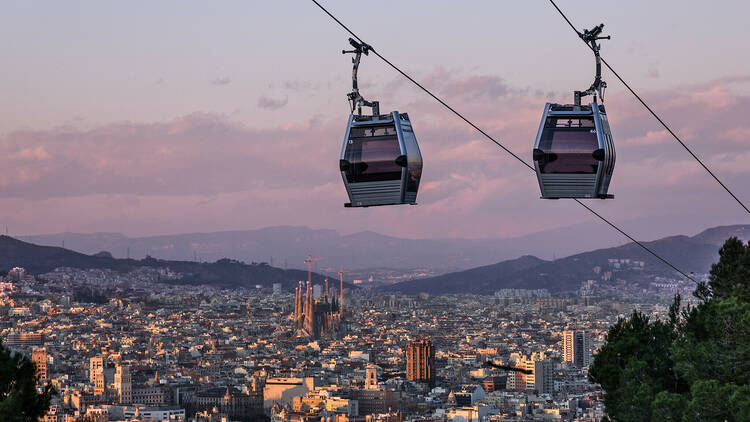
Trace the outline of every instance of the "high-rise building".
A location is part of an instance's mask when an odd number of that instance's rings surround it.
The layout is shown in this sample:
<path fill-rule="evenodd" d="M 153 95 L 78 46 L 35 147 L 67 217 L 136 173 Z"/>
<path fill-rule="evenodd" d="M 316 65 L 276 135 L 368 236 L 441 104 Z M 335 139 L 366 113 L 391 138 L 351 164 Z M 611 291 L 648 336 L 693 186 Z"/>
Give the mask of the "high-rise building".
<path fill-rule="evenodd" d="M 575 331 L 567 330 L 563 331 L 562 340 L 562 358 L 563 362 L 574 362 L 574 345 Z"/>
<path fill-rule="evenodd" d="M 417 381 L 425 382 L 432 388 L 435 384 L 435 351 L 430 341 L 426 340 L 413 341 L 407 346 L 406 353 L 406 365 L 407 379 Z"/>
<path fill-rule="evenodd" d="M 281 295 L 282 291 L 282 284 L 280 283 L 273 283 L 272 287 L 273 289 L 273 294 L 274 296 L 278 296 Z"/>
<path fill-rule="evenodd" d="M 548 360 L 542 360 L 534 362 L 534 388 L 538 393 L 549 394 L 554 391 L 554 365 L 552 361 Z"/>
<path fill-rule="evenodd" d="M 47 365 L 47 352 L 45 348 L 33 348 L 32 351 L 32 360 L 36 366 L 36 372 L 39 382 L 43 384 L 47 382 L 48 378 Z"/>
<path fill-rule="evenodd" d="M 104 372 L 105 368 L 104 364 L 104 360 L 102 356 L 97 356 L 90 358 L 89 375 L 90 379 L 90 383 L 94 385 L 94 395 L 103 395 L 106 388 L 106 384 Z"/>
<path fill-rule="evenodd" d="M 563 351 L 562 356 L 564 362 L 568 362 L 577 367 L 581 368 L 589 366 L 591 362 L 591 343 L 587 331 L 579 331 L 567 330 L 563 332 Z"/>
<path fill-rule="evenodd" d="M 132 388 L 131 375 L 128 366 L 120 364 L 118 364 L 116 368 L 115 377 L 115 388 L 118 394 L 119 403 L 124 404 L 128 404 L 132 403 Z"/>

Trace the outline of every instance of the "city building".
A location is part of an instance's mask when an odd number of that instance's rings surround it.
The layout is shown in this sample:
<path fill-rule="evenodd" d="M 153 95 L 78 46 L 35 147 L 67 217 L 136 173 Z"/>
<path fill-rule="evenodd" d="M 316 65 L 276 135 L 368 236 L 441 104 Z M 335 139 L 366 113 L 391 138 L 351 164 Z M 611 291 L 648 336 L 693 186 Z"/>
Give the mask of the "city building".
<path fill-rule="evenodd" d="M 314 391 L 316 386 L 321 384 L 319 380 L 311 377 L 305 378 L 270 378 L 266 379 L 263 393 L 264 399 L 264 407 L 269 408 L 276 403 L 284 405 L 292 403 L 294 397 L 302 396 L 311 391 Z"/>
<path fill-rule="evenodd" d="M 588 333 L 584 331 L 567 330 L 563 332 L 563 348 L 562 353 L 563 361 L 571 364 L 579 368 L 583 368 L 589 366 L 591 362 L 591 343 Z"/>
<path fill-rule="evenodd" d="M 46 383 L 48 380 L 48 369 L 47 365 L 48 359 L 47 352 L 45 348 L 34 348 L 32 351 L 32 360 L 36 366 L 36 374 L 38 378 L 39 383 L 42 384 Z"/>
<path fill-rule="evenodd" d="M 435 383 L 435 350 L 430 341 L 424 340 L 414 341 L 407 346 L 406 353 L 406 367 L 407 379 L 427 383 L 430 387 L 434 387 Z"/>
<path fill-rule="evenodd" d="M 550 360 L 542 360 L 534 362 L 534 390 L 541 394 L 550 394 L 554 392 L 554 363 Z"/>
<path fill-rule="evenodd" d="M 22 333 L 12 333 L 8 334 L 3 343 L 6 346 L 10 348 L 21 347 L 29 347 L 38 346 L 40 347 L 44 345 L 44 340 L 42 335 L 37 333 L 30 333 L 24 332 Z"/>
<path fill-rule="evenodd" d="M 253 382 L 252 388 L 248 394 L 243 393 L 236 389 L 229 387 L 223 388 L 221 387 L 206 389 L 195 394 L 192 398 L 191 402 L 188 406 L 192 412 L 210 410 L 215 408 L 218 412 L 226 414 L 230 420 L 246 420 L 264 414 L 263 401 L 263 389 L 258 382 Z"/>
<path fill-rule="evenodd" d="M 377 367 L 373 365 L 368 365 L 366 370 L 365 387 L 367 389 L 378 389 L 377 371 Z"/>
<path fill-rule="evenodd" d="M 505 376 L 489 376 L 483 379 L 482 384 L 483 389 L 487 392 L 499 391 L 506 388 L 507 382 L 507 375 Z"/>
<path fill-rule="evenodd" d="M 120 404 L 129 404 L 133 402 L 132 398 L 132 386 L 130 369 L 127 365 L 118 364 L 116 368 L 114 385 L 117 392 L 117 397 Z"/>
<path fill-rule="evenodd" d="M 329 296 L 327 293 L 316 298 L 313 292 L 313 288 L 312 284 L 309 280 L 303 295 L 303 286 L 301 281 L 296 291 L 295 300 L 294 318 L 299 334 L 316 339 L 323 337 L 331 337 L 336 336 L 339 330 L 342 317 L 341 308 L 337 302 L 335 295 Z M 326 285 L 326 293 L 329 287 Z"/>
<path fill-rule="evenodd" d="M 95 384 L 96 382 L 96 373 L 103 372 L 104 368 L 104 360 L 102 356 L 95 356 L 90 358 L 89 369 L 89 375 L 90 383 Z"/>

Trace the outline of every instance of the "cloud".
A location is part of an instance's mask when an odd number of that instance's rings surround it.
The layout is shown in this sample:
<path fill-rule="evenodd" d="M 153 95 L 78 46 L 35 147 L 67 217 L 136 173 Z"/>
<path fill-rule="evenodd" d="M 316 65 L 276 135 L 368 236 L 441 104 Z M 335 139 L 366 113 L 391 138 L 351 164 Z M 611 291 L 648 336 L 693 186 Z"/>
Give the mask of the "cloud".
<path fill-rule="evenodd" d="M 586 221 L 589 217 L 567 201 L 540 201 L 535 174 L 427 96 L 415 95 L 401 109 L 410 114 L 425 162 L 418 206 L 345 210 L 346 195 L 337 166 L 343 128 L 341 109 L 315 109 L 316 114 L 275 127 L 257 128 L 216 113 L 194 113 L 164 122 L 118 122 L 85 129 L 73 127 L 18 131 L 0 136 L 0 209 L 15 210 L 12 223 L 49 231 L 72 230 L 77 227 L 145 233 L 225 229 L 290 224 L 331 227 L 350 232 L 365 229 L 411 237 L 449 236 L 480 237 L 520 234 Z M 718 214 L 734 212 L 724 193 L 644 109 L 623 92 L 610 95 L 606 103 L 618 153 L 612 189 L 617 199 L 595 205 L 610 219 L 630 219 L 668 213 L 679 215 L 686 211 L 705 214 L 709 225 Z M 750 96 L 729 88 L 735 80 L 716 80 L 695 85 L 642 93 L 652 106 L 689 145 L 743 199 L 750 198 L 748 130 L 744 112 L 750 105 Z M 522 89 L 508 86 L 499 78 L 467 75 L 457 76 L 445 71 L 435 85 L 451 104 L 528 163 L 537 129 L 544 99 L 521 95 Z M 289 99 L 260 98 L 258 107 L 270 109 L 285 107 Z M 726 107 L 718 93 L 726 94 L 733 107 Z"/>
<path fill-rule="evenodd" d="M 732 128 L 725 131 L 724 130 L 723 137 L 736 142 L 741 142 L 747 144 L 750 140 L 750 127 L 738 127 Z"/>
<path fill-rule="evenodd" d="M 653 131 L 647 131 L 645 135 L 628 138 L 624 139 L 624 142 L 634 144 L 648 145 L 666 143 L 672 139 L 670 134 L 665 130 L 657 130 Z"/>
<path fill-rule="evenodd" d="M 278 99 L 270 98 L 265 96 L 261 96 L 258 101 L 258 107 L 269 110 L 276 110 L 282 108 L 287 105 L 288 101 L 288 96 L 283 99 Z"/>
<path fill-rule="evenodd" d="M 49 160 L 52 156 L 41 146 L 34 148 L 24 148 L 20 150 L 16 153 L 11 156 L 17 160 L 28 161 L 40 161 Z"/>
<path fill-rule="evenodd" d="M 224 77 L 218 77 L 212 80 L 211 83 L 216 86 L 221 86 L 230 84 L 231 82 L 230 78 L 226 76 L 222 76 Z"/>
<path fill-rule="evenodd" d="M 455 72 L 451 72 L 443 68 L 438 68 L 425 78 L 425 84 L 439 89 L 442 94 L 452 98 L 494 100 L 501 97 L 508 96 L 516 91 L 510 88 L 501 77 L 493 75 L 471 75 L 454 77 Z"/>
<path fill-rule="evenodd" d="M 317 157 L 317 161 L 325 161 L 319 149 L 304 151 L 306 145 L 306 126 L 266 130 L 251 129 L 217 114 L 196 113 L 162 123 L 144 123 L 120 122 L 86 130 L 63 128 L 46 131 L 23 131 L 11 133 L 0 139 L 0 197 L 47 198 L 99 194 L 158 195 L 204 195 L 239 191 L 260 187 L 275 190 L 300 176 L 309 181 L 324 181 L 327 168 L 314 165 L 307 169 L 312 175 L 302 175 L 297 172 L 300 166 L 294 152 L 305 151 L 303 157 Z M 335 174 L 335 159 L 331 160 L 330 173 Z M 329 152 L 335 155 L 336 146 Z"/>

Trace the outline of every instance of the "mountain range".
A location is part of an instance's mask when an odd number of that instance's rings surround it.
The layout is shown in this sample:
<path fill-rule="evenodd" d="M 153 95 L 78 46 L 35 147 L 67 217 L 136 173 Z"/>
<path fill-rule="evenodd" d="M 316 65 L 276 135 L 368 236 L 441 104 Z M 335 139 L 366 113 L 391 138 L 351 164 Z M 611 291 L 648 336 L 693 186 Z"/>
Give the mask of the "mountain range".
<path fill-rule="evenodd" d="M 265 263 L 246 264 L 238 261 L 224 258 L 211 263 L 203 262 L 162 260 L 148 257 L 139 260 L 114 258 L 107 252 L 100 252 L 93 255 L 89 255 L 57 247 L 35 245 L 6 236 L 0 236 L 0 271 L 6 272 L 15 267 L 22 267 L 31 273 L 37 275 L 51 271 L 58 267 L 70 267 L 84 269 L 109 269 L 120 272 L 127 272 L 139 267 L 167 267 L 186 276 L 174 283 L 214 285 L 220 287 L 243 287 L 252 288 L 258 285 L 269 287 L 274 283 L 281 283 L 284 289 L 291 290 L 300 280 L 307 280 L 307 272 L 302 270 L 288 270 L 272 267 Z M 315 284 L 322 284 L 325 277 L 313 272 L 312 279 Z M 353 287 L 345 282 L 345 287 Z"/>
<path fill-rule="evenodd" d="M 309 255 L 326 258 L 317 265 L 321 268 L 360 270 L 378 268 L 407 269 L 428 268 L 439 274 L 491 264 L 525 255 L 532 255 L 549 260 L 596 249 L 621 245 L 625 239 L 605 225 L 588 223 L 563 227 L 523 236 L 493 239 L 409 239 L 384 235 L 369 231 L 341 235 L 336 230 L 289 226 L 271 227 L 254 230 L 180 234 L 131 238 L 119 233 L 65 233 L 16 237 L 22 240 L 39 245 L 60 246 L 87 254 L 93 254 L 103 250 L 108 251 L 116 258 L 143 258 L 147 256 L 165 260 L 210 261 L 226 258 L 249 262 L 267 262 L 272 266 L 284 268 L 306 268 L 302 260 Z M 688 227 L 692 217 L 688 216 L 670 216 L 620 222 L 619 224 L 640 240 L 651 240 L 681 232 L 670 229 L 678 219 Z M 649 227 L 641 233 L 633 230 L 640 227 Z"/>
<path fill-rule="evenodd" d="M 602 272 L 611 268 L 609 259 L 628 259 L 632 261 L 644 261 L 643 269 L 625 269 L 618 271 L 617 278 L 635 283 L 647 277 L 659 276 L 674 277 L 679 275 L 664 263 L 633 242 L 621 246 L 582 253 L 551 261 L 542 260 L 533 256 L 526 256 L 468 270 L 444 274 L 439 276 L 407 281 L 384 287 L 383 292 L 400 292 L 406 294 L 428 293 L 433 294 L 465 293 L 490 294 L 502 288 L 546 289 L 554 293 L 572 292 L 578 288 L 581 282 L 590 279 L 599 279 Z M 672 236 L 643 244 L 684 272 L 707 273 L 718 258 L 718 250 L 727 238 L 734 236 L 747 241 L 750 237 L 750 224 L 718 227 L 706 230 L 694 236 Z"/>
<path fill-rule="evenodd" d="M 490 294 L 502 288 L 547 289 L 555 294 L 575 291 L 583 280 L 596 279 L 611 267 L 610 259 L 644 262 L 642 267 L 636 266 L 618 269 L 616 279 L 634 283 L 655 276 L 675 277 L 677 273 L 658 259 L 634 243 L 575 254 L 557 260 L 546 260 L 528 255 L 466 270 L 447 273 L 434 277 L 415 279 L 377 288 L 378 292 L 387 293 L 400 292 L 406 294 L 426 293 L 435 294 L 463 293 Z M 101 252 L 91 255 L 51 246 L 39 246 L 6 236 L 0 236 L 0 271 L 7 271 L 14 266 L 22 266 L 34 274 L 44 273 L 61 266 L 84 268 L 106 268 L 123 272 L 139 267 L 166 267 L 186 275 L 179 283 L 208 284 L 224 287 L 252 287 L 256 285 L 270 286 L 273 282 L 280 282 L 289 290 L 299 281 L 307 278 L 306 272 L 301 270 L 286 270 L 263 263 L 248 264 L 225 257 L 214 262 L 201 262 L 157 259 L 150 256 L 142 259 L 116 259 L 108 252 Z M 747 241 L 750 237 L 750 224 L 710 228 L 694 236 L 670 236 L 643 244 L 684 272 L 706 273 L 718 258 L 718 250 L 727 238 L 734 236 Z M 314 274 L 313 281 L 318 284 L 322 283 L 324 275 Z M 365 243 L 358 247 L 365 250 L 370 247 Z M 381 237 L 373 234 L 374 239 Z"/>

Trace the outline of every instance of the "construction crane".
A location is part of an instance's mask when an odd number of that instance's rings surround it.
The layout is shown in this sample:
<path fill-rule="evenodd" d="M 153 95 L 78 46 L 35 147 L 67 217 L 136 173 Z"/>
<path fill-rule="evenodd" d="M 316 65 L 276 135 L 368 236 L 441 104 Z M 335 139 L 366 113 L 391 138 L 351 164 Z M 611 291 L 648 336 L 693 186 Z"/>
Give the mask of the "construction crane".
<path fill-rule="evenodd" d="M 323 260 L 323 258 L 312 258 L 311 255 L 307 255 L 309 256 L 303 261 L 308 264 L 308 282 L 311 283 L 311 275 L 312 263 L 314 262 Z"/>

